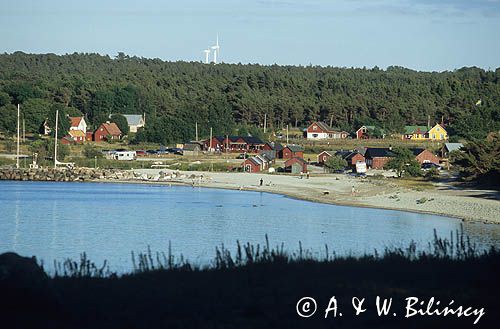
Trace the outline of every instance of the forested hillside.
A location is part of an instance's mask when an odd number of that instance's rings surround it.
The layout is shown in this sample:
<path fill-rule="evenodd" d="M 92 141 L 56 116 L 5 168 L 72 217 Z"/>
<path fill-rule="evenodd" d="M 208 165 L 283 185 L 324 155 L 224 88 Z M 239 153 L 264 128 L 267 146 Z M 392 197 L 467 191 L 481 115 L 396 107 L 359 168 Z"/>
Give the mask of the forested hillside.
<path fill-rule="evenodd" d="M 34 55 L 18 53 L 0 55 L 0 130 L 12 132 L 15 128 L 16 104 L 20 102 L 28 132 L 36 132 L 45 117 L 53 121 L 55 109 L 74 115 L 82 112 L 93 126 L 105 121 L 110 113 L 146 113 L 147 130 L 139 134 L 139 139 L 166 143 L 193 138 L 195 121 L 199 124 L 201 135 L 207 135 L 211 126 L 216 134 L 234 133 L 235 127 L 243 125 L 262 125 L 266 112 L 270 127 L 278 129 L 287 124 L 300 127 L 314 120 L 332 121 L 334 126 L 350 131 L 362 124 L 377 124 L 389 131 L 400 131 L 404 124 L 426 124 L 428 115 L 434 123 L 443 119 L 451 134 L 467 137 L 484 137 L 489 131 L 500 130 L 500 70 L 486 71 L 476 68 L 464 68 L 451 72 L 436 73 L 418 72 L 399 67 L 391 67 L 386 70 L 375 69 L 350 69 L 344 68 L 243 65 L 187 63 L 130 57 L 120 53 L 116 58 L 94 54 L 48 55 Z"/>

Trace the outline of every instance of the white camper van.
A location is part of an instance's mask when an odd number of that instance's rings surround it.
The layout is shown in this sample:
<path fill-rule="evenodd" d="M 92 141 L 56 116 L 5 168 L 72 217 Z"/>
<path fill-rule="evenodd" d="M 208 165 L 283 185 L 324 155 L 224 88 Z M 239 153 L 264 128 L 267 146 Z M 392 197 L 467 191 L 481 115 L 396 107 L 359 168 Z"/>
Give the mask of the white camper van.
<path fill-rule="evenodd" d="M 135 151 L 118 151 L 113 154 L 114 159 L 117 160 L 125 161 L 136 160 L 137 156 Z"/>

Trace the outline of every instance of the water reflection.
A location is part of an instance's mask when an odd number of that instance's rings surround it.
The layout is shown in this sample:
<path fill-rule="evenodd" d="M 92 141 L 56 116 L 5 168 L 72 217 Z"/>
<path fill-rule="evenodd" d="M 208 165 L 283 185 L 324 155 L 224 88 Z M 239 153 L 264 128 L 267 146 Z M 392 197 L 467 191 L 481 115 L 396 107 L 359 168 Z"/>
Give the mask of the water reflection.
<path fill-rule="evenodd" d="M 170 240 L 175 254 L 184 256 L 199 264 L 206 264 L 212 260 L 215 247 L 223 243 L 230 248 L 234 247 L 236 241 L 262 244 L 267 233 L 273 246 L 284 244 L 288 250 L 297 250 L 299 242 L 318 253 L 324 253 L 325 245 L 338 254 L 352 253 L 357 255 L 383 249 L 388 246 L 406 247 L 412 239 L 424 248 L 433 237 L 433 228 L 441 235 L 448 237 L 450 232 L 460 228 L 460 220 L 437 216 L 362 208 L 333 206 L 296 200 L 274 194 L 201 188 L 112 184 L 21 182 L 5 182 L 0 182 L 0 202 L 4 214 L 0 219 L 0 252 L 12 249 L 24 255 L 34 255 L 44 259 L 46 264 L 52 264 L 53 259 L 76 258 L 84 251 L 94 260 L 99 263 L 107 259 L 115 270 L 129 270 L 131 266 L 130 251 L 144 251 L 149 246 L 156 251 L 167 251 Z M 500 225 L 487 225 L 479 223 L 464 223 L 464 231 L 477 243 L 483 246 L 500 244 Z"/>

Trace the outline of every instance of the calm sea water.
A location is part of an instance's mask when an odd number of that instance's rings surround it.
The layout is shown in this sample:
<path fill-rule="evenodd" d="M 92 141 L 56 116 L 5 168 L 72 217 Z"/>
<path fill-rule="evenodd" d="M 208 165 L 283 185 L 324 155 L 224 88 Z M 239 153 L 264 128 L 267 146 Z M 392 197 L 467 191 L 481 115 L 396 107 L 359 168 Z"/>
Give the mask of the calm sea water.
<path fill-rule="evenodd" d="M 144 251 L 150 246 L 153 251 L 167 251 L 170 240 L 174 255 L 181 255 L 200 266 L 210 263 L 215 255 L 215 247 L 223 244 L 233 250 L 237 239 L 241 242 L 264 243 L 266 233 L 272 245 L 284 243 L 286 250 L 297 251 L 301 240 L 303 247 L 324 255 L 325 243 L 338 254 L 352 253 L 357 255 L 390 246 L 407 246 L 413 239 L 423 248 L 432 240 L 434 227 L 441 236 L 449 236 L 450 232 L 460 228 L 461 221 L 452 218 L 395 211 L 327 205 L 297 200 L 275 194 L 200 188 L 121 184 L 24 182 L 0 181 L 0 252 L 13 251 L 26 256 L 34 255 L 50 266 L 54 261 L 69 258 L 77 259 L 84 250 L 92 260 L 98 264 L 107 259 L 112 270 L 127 271 L 132 268 L 130 253 Z M 500 225 L 488 225 L 477 223 L 464 223 L 464 231 L 479 245 L 500 245 Z"/>

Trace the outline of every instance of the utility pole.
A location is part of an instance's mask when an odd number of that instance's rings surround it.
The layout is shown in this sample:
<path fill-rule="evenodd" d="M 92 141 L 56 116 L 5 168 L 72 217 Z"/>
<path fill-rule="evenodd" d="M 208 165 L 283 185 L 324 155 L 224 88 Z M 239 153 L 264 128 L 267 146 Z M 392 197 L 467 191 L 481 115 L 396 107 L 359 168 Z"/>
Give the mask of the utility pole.
<path fill-rule="evenodd" d="M 18 103 L 17 108 L 17 149 L 16 164 L 16 168 L 19 169 L 19 165 L 20 147 L 20 106 Z"/>
<path fill-rule="evenodd" d="M 333 113 L 330 119 L 330 127 L 332 127 L 333 123 Z"/>
<path fill-rule="evenodd" d="M 267 113 L 265 113 L 264 121 L 264 125 L 263 129 L 265 135 L 266 132 L 267 118 Z"/>
<path fill-rule="evenodd" d="M 196 121 L 195 124 L 195 140 L 198 141 L 198 126 Z"/>
<path fill-rule="evenodd" d="M 286 142 L 288 145 L 289 141 L 289 132 L 288 123 L 286 126 Z"/>
<path fill-rule="evenodd" d="M 54 149 L 54 169 L 58 168 L 57 167 L 57 148 L 58 130 L 58 110 L 56 110 L 55 130 L 55 139 L 54 144 L 55 142 Z"/>

